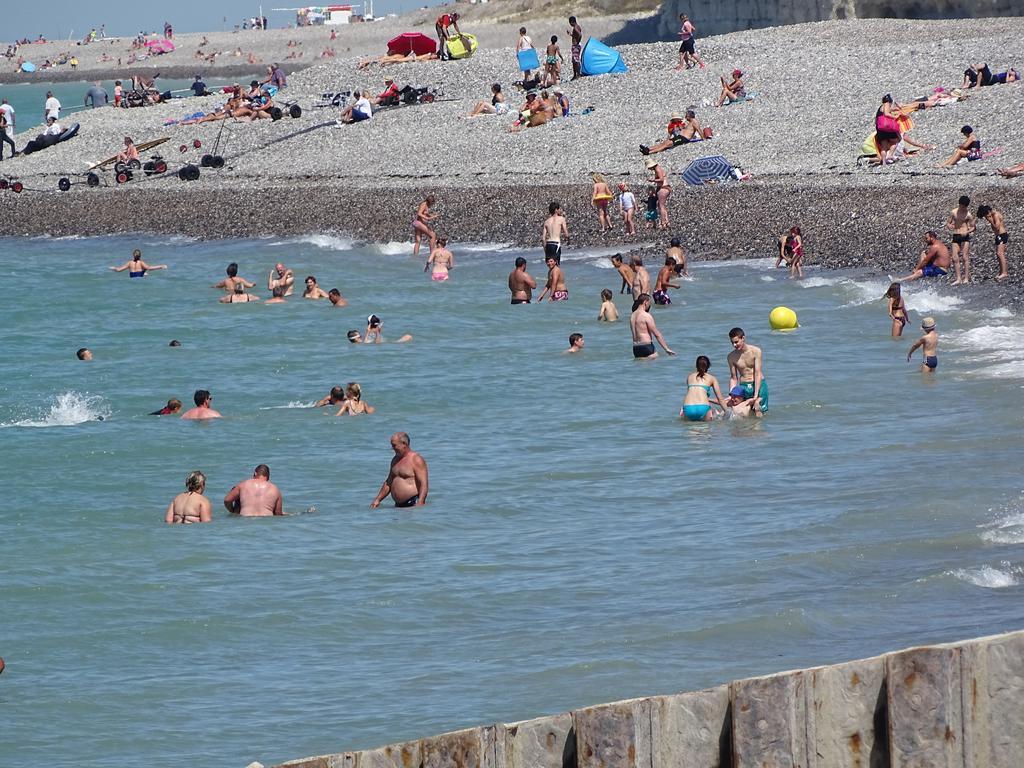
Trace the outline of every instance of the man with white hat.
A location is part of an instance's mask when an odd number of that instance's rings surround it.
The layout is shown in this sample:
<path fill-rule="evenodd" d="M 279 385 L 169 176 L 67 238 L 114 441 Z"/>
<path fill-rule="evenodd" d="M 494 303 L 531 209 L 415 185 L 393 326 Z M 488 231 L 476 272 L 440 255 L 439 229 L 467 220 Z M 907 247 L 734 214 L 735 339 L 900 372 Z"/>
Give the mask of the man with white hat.
<path fill-rule="evenodd" d="M 906 358 L 909 363 L 913 354 L 919 347 L 923 349 L 924 361 L 921 368 L 921 372 L 930 374 L 935 372 L 938 363 L 937 358 L 937 348 L 938 340 L 935 320 L 931 317 L 925 317 L 922 322 L 923 335 L 910 349 Z"/>

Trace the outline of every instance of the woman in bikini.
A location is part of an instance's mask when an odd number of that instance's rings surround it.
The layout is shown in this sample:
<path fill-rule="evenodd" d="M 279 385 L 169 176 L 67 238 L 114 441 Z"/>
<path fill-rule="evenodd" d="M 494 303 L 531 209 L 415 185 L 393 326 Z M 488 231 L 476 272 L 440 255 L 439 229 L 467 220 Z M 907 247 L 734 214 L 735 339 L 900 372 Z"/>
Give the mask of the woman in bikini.
<path fill-rule="evenodd" d="M 140 278 L 145 277 L 147 271 L 159 270 L 163 270 L 167 269 L 167 265 L 149 265 L 142 260 L 141 252 L 139 249 L 135 249 L 130 260 L 118 267 L 110 267 L 111 270 L 117 272 L 128 270 L 130 278 Z"/>
<path fill-rule="evenodd" d="M 452 253 L 446 248 L 447 244 L 447 240 L 444 236 L 437 239 L 437 247 L 432 251 L 424 271 L 430 270 L 432 280 L 436 282 L 442 282 L 449 280 L 449 270 L 454 267 L 454 261 Z"/>
<path fill-rule="evenodd" d="M 803 277 L 802 266 L 803 254 L 802 237 L 800 227 L 794 226 L 779 238 L 779 255 L 775 265 L 777 269 L 784 261 L 790 270 L 790 277 Z"/>
<path fill-rule="evenodd" d="M 196 470 L 188 475 L 185 482 L 186 492 L 178 494 L 170 504 L 165 515 L 165 522 L 169 524 L 180 524 L 207 523 L 212 522 L 212 511 L 210 502 L 203 494 L 205 488 L 206 478 L 203 472 Z"/>
<path fill-rule="evenodd" d="M 710 361 L 708 357 L 701 355 L 696 360 L 696 370 L 687 376 L 687 387 L 680 416 L 688 421 L 711 421 L 714 417 L 711 405 L 718 405 L 724 409 L 722 396 L 717 378 L 709 373 Z M 710 398 L 713 393 L 714 399 Z"/>
<path fill-rule="evenodd" d="M 418 256 L 422 238 L 428 238 L 430 253 L 436 248 L 436 234 L 428 225 L 439 217 L 429 212 L 436 199 L 433 195 L 428 195 L 418 206 L 412 225 L 414 234 L 414 244 L 413 257 Z"/>
<path fill-rule="evenodd" d="M 902 296 L 900 283 L 894 282 L 889 287 L 884 296 L 888 299 L 888 313 L 892 321 L 891 334 L 892 338 L 897 338 L 901 336 L 904 328 L 909 319 L 905 302 Z"/>
<path fill-rule="evenodd" d="M 601 234 L 611 231 L 612 227 L 611 221 L 608 212 L 608 206 L 614 196 L 610 188 L 602 174 L 598 173 L 593 173 L 592 178 L 594 184 L 592 192 L 592 205 L 598 212 L 601 229 Z"/>
<path fill-rule="evenodd" d="M 346 397 L 339 410 L 336 415 L 341 416 L 345 414 L 353 415 L 368 414 L 374 413 L 375 409 L 361 400 L 361 388 L 359 384 L 355 382 L 350 382 L 346 387 L 345 393 Z"/>

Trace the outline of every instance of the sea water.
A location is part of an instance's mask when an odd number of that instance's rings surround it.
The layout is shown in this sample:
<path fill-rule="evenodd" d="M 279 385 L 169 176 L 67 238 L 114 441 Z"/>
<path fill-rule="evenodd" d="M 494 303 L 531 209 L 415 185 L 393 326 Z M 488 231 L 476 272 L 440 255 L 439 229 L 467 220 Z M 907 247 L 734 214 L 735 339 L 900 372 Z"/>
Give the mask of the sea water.
<path fill-rule="evenodd" d="M 0 582 L 0 765 L 236 766 L 380 744 L 498 720 L 511 721 L 614 699 L 695 689 L 749 675 L 861 657 L 914 644 L 956 639 L 1024 627 L 1024 511 L 1020 475 L 1024 323 L 1007 309 L 971 310 L 951 289 L 923 282 L 906 287 L 911 320 L 903 340 L 890 339 L 881 278 L 813 270 L 793 282 L 769 260 L 699 263 L 655 319 L 678 357 L 636 363 L 630 354 L 629 303 L 604 251 L 567 251 L 563 263 L 571 298 L 565 303 L 510 307 L 505 279 L 519 250 L 497 246 L 457 247 L 451 281 L 433 284 L 407 243 L 373 247 L 323 235 L 307 239 L 208 242 L 117 239 L 7 239 L 0 250 L 9 296 L 0 309 L 0 444 L 3 450 Z M 763 349 L 771 412 L 764 420 L 689 425 L 678 418 L 686 376 L 701 353 L 724 384 L 731 326 Z M 221 305 L 212 287 L 232 260 L 265 297 L 268 272 L 278 260 L 327 289 L 338 286 L 350 303 L 342 310 L 295 296 L 284 305 Z M 393 456 L 387 440 L 394 431 L 405 431 L 430 465 L 430 502 L 421 510 L 369 509 Z M 265 461 L 292 518 L 229 520 L 221 504 L 224 493 Z M 214 524 L 167 527 L 163 512 L 192 469 L 206 472 Z M 310 404 L 347 381 L 358 381 L 375 415 L 341 419 Z M 197 424 L 147 413 L 208 388 L 224 420 Z M 905 357 L 924 315 L 936 317 L 940 339 L 938 372 L 929 377 Z M 111 272 L 138 245 L 149 263 L 170 266 L 139 280 Z M 351 346 L 344 337 L 380 314 L 387 344 Z M 802 326 L 792 333 L 770 332 L 766 317 L 777 304 L 794 308 Z M 598 324 L 599 292 L 613 289 L 623 322 Z M 564 355 L 570 332 L 586 337 L 582 354 Z M 532 250 L 529 269 L 541 279 L 545 268 Z M 74 358 L 82 345 L 94 350 L 91 363 Z"/>

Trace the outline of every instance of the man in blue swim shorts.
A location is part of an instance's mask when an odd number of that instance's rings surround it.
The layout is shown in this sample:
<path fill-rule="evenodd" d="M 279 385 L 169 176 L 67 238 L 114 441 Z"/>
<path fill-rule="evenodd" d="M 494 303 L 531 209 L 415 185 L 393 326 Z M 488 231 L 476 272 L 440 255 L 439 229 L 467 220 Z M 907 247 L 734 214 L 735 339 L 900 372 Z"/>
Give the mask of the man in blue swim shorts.
<path fill-rule="evenodd" d="M 768 387 L 764 378 L 763 365 L 763 354 L 761 349 L 746 342 L 744 331 L 738 327 L 733 327 L 728 334 L 734 350 L 728 356 L 730 376 L 730 392 L 738 386 L 742 388 L 747 399 L 757 397 L 760 401 L 760 407 L 763 414 L 768 411 Z"/>
<path fill-rule="evenodd" d="M 950 255 L 949 248 L 938 238 L 938 234 L 931 229 L 925 235 L 926 249 L 922 251 L 913 272 L 906 276 L 897 278 L 897 282 L 910 281 L 925 277 L 938 277 L 946 275 L 950 265 Z"/>

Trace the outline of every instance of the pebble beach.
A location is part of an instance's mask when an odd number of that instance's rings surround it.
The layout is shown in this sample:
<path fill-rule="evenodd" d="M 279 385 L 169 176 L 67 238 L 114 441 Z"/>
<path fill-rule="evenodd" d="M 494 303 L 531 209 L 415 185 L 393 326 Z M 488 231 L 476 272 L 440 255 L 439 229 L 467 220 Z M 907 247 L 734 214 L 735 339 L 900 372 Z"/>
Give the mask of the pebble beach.
<path fill-rule="evenodd" d="M 98 109 L 75 115 L 82 127 L 77 138 L 7 165 L 29 188 L 20 196 L 6 195 L 0 208 L 0 230 L 6 234 L 103 234 L 131 231 L 173 232 L 204 238 L 252 235 L 254 226 L 268 234 L 334 231 L 376 241 L 403 240 L 416 202 L 429 191 L 438 195 L 439 226 L 453 242 L 484 241 L 535 245 L 548 200 L 559 199 L 567 209 L 573 245 L 621 245 L 623 250 L 663 247 L 667 234 L 641 229 L 636 237 L 601 236 L 589 201 L 591 172 L 602 172 L 612 184 L 625 181 L 643 201 L 645 172 L 638 146 L 660 140 L 669 114 L 692 106 L 715 134 L 712 140 L 678 147 L 656 156 L 674 181 L 671 232 L 700 257 L 722 259 L 771 254 L 777 233 L 797 222 L 808 242 L 808 262 L 831 267 L 861 266 L 898 274 L 912 267 L 925 229 L 940 229 L 959 194 L 1004 209 L 1011 232 L 1022 200 L 1018 181 L 1000 179 L 994 169 L 1024 160 L 1024 128 L 1016 118 L 1024 102 L 1024 83 L 975 90 L 957 104 L 915 113 L 914 138 L 939 148 L 886 168 L 859 166 L 856 157 L 884 92 L 904 103 L 940 87 L 958 88 L 967 62 L 986 61 L 998 72 L 1020 59 L 1024 20 L 901 21 L 883 20 L 834 21 L 748 31 L 698 40 L 707 70 L 675 71 L 676 43 L 652 42 L 617 46 L 630 72 L 562 83 L 571 105 L 570 117 L 518 133 L 508 132 L 515 115 L 466 118 L 476 101 L 488 99 L 490 82 L 502 82 L 514 111 L 522 102 L 512 45 L 519 22 L 465 24 L 482 42 L 471 59 L 356 68 L 363 55 L 384 53 L 387 39 L 402 28 L 426 30 L 423 19 L 405 18 L 342 30 L 335 45 L 346 52 L 294 72 L 276 102 L 298 103 L 304 111 L 300 119 L 164 127 L 164 122 L 216 107 L 223 95 L 177 100 L 137 110 Z M 227 165 L 187 184 L 169 175 L 92 189 L 76 183 L 66 194 L 56 191 L 58 177 L 80 181 L 87 166 L 117 151 L 123 134 L 141 141 L 168 136 L 162 152 L 175 167 L 216 147 Z M 381 91 L 385 75 L 402 84 L 439 88 L 437 102 L 382 110 L 365 124 L 337 127 L 337 109 L 313 107 L 323 93 L 359 88 Z M 752 180 L 688 188 L 678 176 L 693 158 L 720 154 L 752 175 Z M 953 149 L 963 124 L 973 124 L 993 157 L 945 171 L 933 168 Z M 718 77 L 742 68 L 752 100 L 717 109 Z M 551 33 L 565 36 L 565 21 L 550 18 L 528 26 L 537 46 Z M 1014 302 L 1019 291 L 1019 259 L 1010 248 L 1012 286 L 998 286 L 997 300 Z M 581 18 L 585 34 L 612 34 L 628 17 L 603 17 L 597 24 Z M 983 245 L 978 252 L 978 275 L 984 279 L 996 273 Z M 284 40 L 313 30 L 268 31 Z M 177 152 L 197 138 L 204 149 Z"/>

